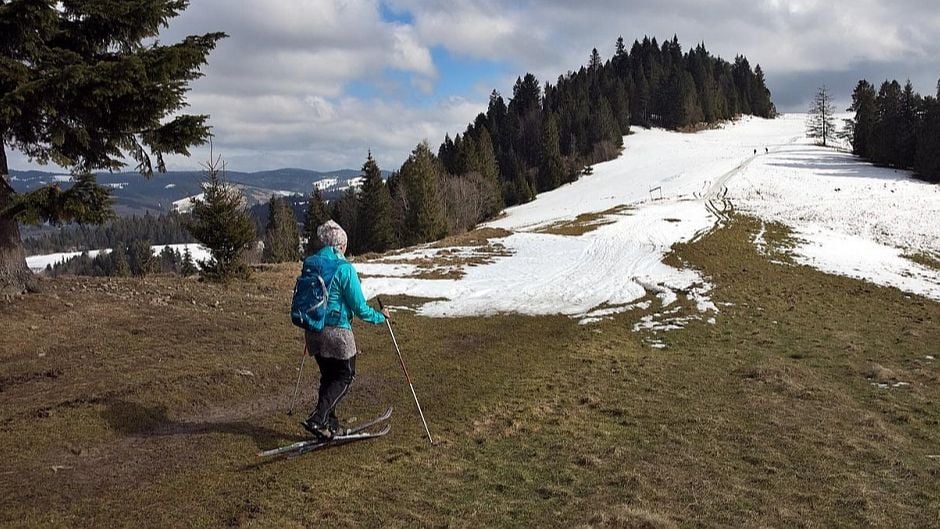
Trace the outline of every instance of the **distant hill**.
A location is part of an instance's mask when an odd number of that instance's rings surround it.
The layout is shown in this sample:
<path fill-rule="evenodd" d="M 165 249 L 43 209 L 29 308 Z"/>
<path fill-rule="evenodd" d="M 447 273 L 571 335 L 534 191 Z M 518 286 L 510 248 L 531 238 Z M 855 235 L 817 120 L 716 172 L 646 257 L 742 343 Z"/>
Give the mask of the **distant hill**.
<path fill-rule="evenodd" d="M 204 178 L 204 173 L 200 171 L 176 171 L 156 175 L 148 179 L 135 172 L 109 173 L 98 173 L 97 178 L 99 183 L 112 188 L 115 201 L 115 210 L 120 215 L 142 214 L 147 211 L 156 212 L 166 212 L 174 208 L 173 203 L 201 193 L 200 185 Z M 325 172 L 293 168 L 287 168 L 252 173 L 229 171 L 225 177 L 242 189 L 251 205 L 262 203 L 272 195 L 309 194 L 316 183 L 327 200 L 334 198 L 356 181 L 360 175 L 359 171 L 348 169 Z M 20 171 L 12 170 L 11 183 L 17 192 L 31 191 L 53 182 L 59 182 L 64 189 L 70 185 L 70 178 L 68 174 L 38 171 Z M 386 171 L 382 173 L 386 177 L 391 173 Z"/>

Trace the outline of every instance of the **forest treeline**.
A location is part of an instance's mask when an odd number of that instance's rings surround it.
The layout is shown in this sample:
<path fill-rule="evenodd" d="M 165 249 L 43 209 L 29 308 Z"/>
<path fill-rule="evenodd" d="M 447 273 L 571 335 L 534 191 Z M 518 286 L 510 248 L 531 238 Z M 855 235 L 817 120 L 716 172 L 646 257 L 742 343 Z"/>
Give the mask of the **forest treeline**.
<path fill-rule="evenodd" d="M 24 239 L 23 245 L 28 255 L 91 250 L 113 248 L 124 243 L 142 240 L 150 241 L 156 245 L 187 243 L 196 242 L 185 226 L 185 216 L 174 212 L 166 214 L 152 215 L 148 213 L 142 216 L 121 217 L 115 218 L 104 224 L 98 225 L 76 225 L 68 226 L 54 232 Z"/>
<path fill-rule="evenodd" d="M 587 65 L 543 85 L 530 72 L 517 79 L 508 102 L 495 89 L 485 112 L 480 113 L 462 134 L 447 135 L 435 153 L 427 142 L 420 143 L 398 171 L 383 186 L 375 160 L 369 155 L 363 167 L 365 182 L 360 190 L 350 189 L 327 209 L 312 198 L 308 207 L 322 211 L 308 214 L 308 218 L 332 217 L 350 232 L 349 251 L 354 254 L 374 252 L 435 240 L 449 234 L 462 232 L 496 215 L 503 207 L 528 202 L 538 193 L 552 190 L 579 177 L 590 165 L 616 157 L 631 126 L 658 126 L 679 130 L 691 130 L 744 114 L 773 118 L 776 112 L 760 66 L 752 69 L 745 56 L 737 56 L 732 64 L 710 54 L 702 43 L 684 54 L 676 37 L 661 44 L 648 37 L 627 48 L 622 38 L 617 39 L 614 56 L 605 61 L 594 48 Z"/>
<path fill-rule="evenodd" d="M 923 97 L 915 92 L 909 80 L 903 87 L 897 80 L 883 82 L 878 90 L 866 80 L 860 80 L 853 93 L 851 106 L 848 110 L 855 113 L 855 117 L 847 122 L 848 134 L 854 153 L 879 165 L 912 170 L 929 180 L 940 181 L 940 81 L 938 81 L 936 95 Z"/>
<path fill-rule="evenodd" d="M 99 252 L 93 256 L 88 251 L 58 263 L 47 265 L 45 272 L 48 276 L 73 275 L 117 277 L 144 277 L 155 273 L 174 274 L 188 276 L 198 272 L 197 264 L 187 246 L 182 252 L 166 245 L 159 253 L 154 254 L 149 240 L 139 239 L 129 244 L 119 243 L 104 251 Z"/>

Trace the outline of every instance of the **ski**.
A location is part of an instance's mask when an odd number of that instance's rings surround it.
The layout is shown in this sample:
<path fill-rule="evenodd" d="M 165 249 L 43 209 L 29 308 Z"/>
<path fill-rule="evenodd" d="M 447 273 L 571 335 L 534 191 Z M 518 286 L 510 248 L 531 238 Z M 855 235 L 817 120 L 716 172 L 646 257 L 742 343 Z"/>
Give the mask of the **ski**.
<path fill-rule="evenodd" d="M 357 434 L 371 427 L 386 421 L 392 416 L 393 411 L 393 407 L 389 406 L 382 414 L 373 419 L 350 428 L 346 428 L 341 435 Z"/>
<path fill-rule="evenodd" d="M 291 456 L 296 456 L 300 455 L 331 446 L 336 446 L 353 442 L 381 437 L 388 434 L 392 426 L 387 424 L 383 429 L 377 432 L 362 432 L 343 435 L 337 435 L 330 439 L 321 441 L 313 439 L 296 443 L 282 447 L 260 452 L 256 455 L 261 458 L 284 455 Z"/>
<path fill-rule="evenodd" d="M 258 457 L 267 457 L 297 452 L 297 455 L 318 449 L 326 446 L 383 436 L 390 430 L 390 426 L 386 426 L 383 430 L 375 433 L 362 433 L 367 429 L 390 419 L 394 408 L 390 405 L 383 413 L 375 418 L 345 430 L 331 439 L 323 441 L 313 439 L 297 442 L 292 444 L 258 453 Z"/>

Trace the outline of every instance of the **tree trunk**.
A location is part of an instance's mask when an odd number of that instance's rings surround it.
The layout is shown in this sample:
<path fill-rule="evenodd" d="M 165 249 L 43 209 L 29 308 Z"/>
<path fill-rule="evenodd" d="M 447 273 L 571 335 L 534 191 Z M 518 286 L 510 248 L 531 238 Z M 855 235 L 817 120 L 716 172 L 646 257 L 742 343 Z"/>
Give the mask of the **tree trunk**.
<path fill-rule="evenodd" d="M 0 216 L 0 297 L 18 294 L 22 293 L 33 285 L 34 279 L 26 263 L 25 253 L 21 240 L 17 220 Z M 12 199 L 14 192 L 12 187 L 9 183 L 9 172 L 5 150 L 5 146 L 0 141 L 0 209 L 4 208 Z"/>

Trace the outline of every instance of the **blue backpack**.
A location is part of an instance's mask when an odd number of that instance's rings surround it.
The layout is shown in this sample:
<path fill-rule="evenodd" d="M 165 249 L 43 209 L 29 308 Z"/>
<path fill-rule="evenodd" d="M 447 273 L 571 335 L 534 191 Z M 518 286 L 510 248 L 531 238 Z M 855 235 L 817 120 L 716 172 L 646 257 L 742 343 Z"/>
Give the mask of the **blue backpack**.
<path fill-rule="evenodd" d="M 327 312 L 327 306 L 329 295 L 329 287 L 339 267 L 344 261 L 336 259 L 323 259 L 317 255 L 313 255 L 304 260 L 301 274 L 297 279 L 294 290 L 291 311 L 291 319 L 293 324 L 306 330 L 318 332 L 324 328 Z"/>

